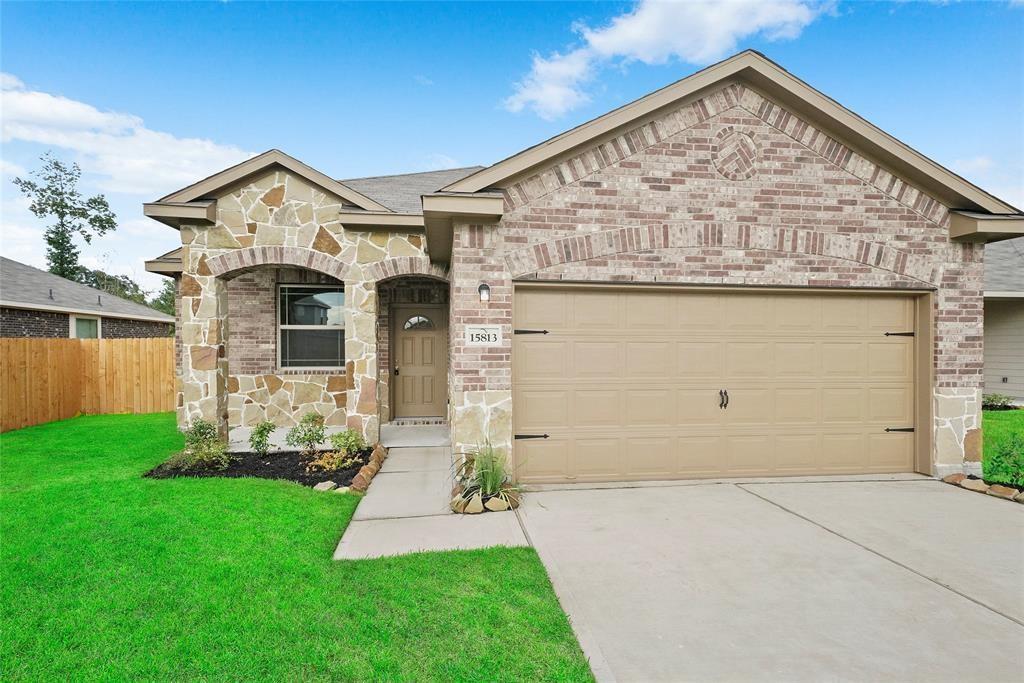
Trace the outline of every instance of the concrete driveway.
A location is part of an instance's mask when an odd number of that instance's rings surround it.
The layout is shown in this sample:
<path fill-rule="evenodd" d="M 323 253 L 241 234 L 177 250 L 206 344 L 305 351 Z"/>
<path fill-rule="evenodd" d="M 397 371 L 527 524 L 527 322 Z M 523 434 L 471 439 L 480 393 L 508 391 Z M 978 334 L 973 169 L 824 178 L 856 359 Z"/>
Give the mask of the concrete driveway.
<path fill-rule="evenodd" d="M 779 480 L 769 483 L 690 483 L 673 486 L 531 492 L 520 509 L 524 527 L 543 560 L 599 681 L 793 680 L 1018 681 L 1024 673 L 1024 506 L 963 490 L 924 478 L 898 480 L 821 482 Z"/>

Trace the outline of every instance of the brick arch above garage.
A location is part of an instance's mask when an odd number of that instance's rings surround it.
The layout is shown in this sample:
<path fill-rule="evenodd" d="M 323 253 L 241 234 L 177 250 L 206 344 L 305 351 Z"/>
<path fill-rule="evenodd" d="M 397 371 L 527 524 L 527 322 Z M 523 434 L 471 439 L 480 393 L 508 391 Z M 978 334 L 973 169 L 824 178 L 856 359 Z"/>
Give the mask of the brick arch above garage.
<path fill-rule="evenodd" d="M 901 278 L 932 287 L 941 280 L 941 268 L 934 259 L 909 253 L 884 244 L 844 234 L 817 231 L 747 225 L 726 225 L 718 223 L 691 223 L 680 225 L 665 224 L 657 226 L 621 228 L 558 238 L 512 251 L 504 259 L 512 278 L 521 279 L 568 264 L 612 258 L 626 254 L 656 252 L 660 250 L 710 250 L 731 249 L 770 252 L 796 257 L 835 259 L 891 273 Z"/>

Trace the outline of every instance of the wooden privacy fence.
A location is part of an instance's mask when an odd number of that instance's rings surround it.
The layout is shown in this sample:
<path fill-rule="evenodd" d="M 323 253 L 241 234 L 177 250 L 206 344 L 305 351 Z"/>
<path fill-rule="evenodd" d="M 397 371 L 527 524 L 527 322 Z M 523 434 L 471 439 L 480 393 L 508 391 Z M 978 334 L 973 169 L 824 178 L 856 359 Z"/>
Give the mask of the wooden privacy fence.
<path fill-rule="evenodd" d="M 75 416 L 80 413 L 146 413 L 174 410 L 174 340 L 168 337 L 135 339 L 80 339 L 0 338 L 0 432 Z"/>

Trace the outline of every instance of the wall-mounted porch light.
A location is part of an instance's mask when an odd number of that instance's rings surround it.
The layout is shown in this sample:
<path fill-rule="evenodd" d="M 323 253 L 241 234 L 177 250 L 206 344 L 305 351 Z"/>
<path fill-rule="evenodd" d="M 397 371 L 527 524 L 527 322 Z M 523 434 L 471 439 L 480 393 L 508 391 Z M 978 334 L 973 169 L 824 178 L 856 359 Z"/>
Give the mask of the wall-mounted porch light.
<path fill-rule="evenodd" d="M 480 283 L 478 290 L 481 302 L 488 302 L 490 299 L 490 289 L 489 285 L 485 283 Z"/>

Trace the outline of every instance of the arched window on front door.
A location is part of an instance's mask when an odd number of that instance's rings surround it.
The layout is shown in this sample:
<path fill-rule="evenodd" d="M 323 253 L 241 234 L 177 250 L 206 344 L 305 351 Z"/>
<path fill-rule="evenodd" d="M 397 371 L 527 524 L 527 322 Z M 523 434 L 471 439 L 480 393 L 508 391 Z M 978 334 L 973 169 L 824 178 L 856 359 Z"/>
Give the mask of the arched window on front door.
<path fill-rule="evenodd" d="M 413 315 L 404 323 L 403 330 L 434 330 L 434 323 L 427 317 L 420 315 Z"/>

